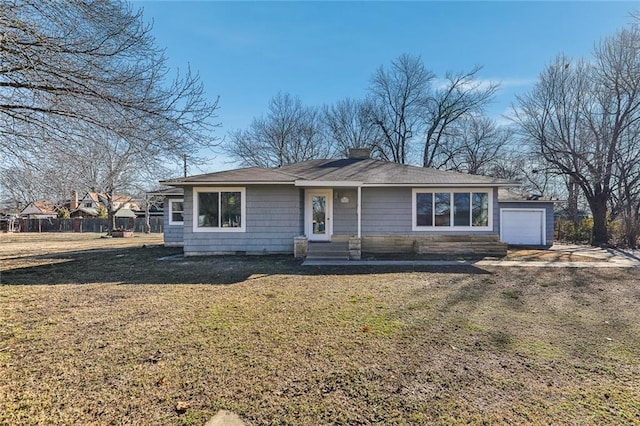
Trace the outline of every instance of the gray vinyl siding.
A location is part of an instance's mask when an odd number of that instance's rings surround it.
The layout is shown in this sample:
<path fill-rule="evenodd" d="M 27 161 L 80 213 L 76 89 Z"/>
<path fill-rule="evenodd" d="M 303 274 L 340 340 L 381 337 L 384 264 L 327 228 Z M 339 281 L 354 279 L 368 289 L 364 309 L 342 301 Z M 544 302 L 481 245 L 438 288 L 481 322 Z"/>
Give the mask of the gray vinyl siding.
<path fill-rule="evenodd" d="M 474 231 L 449 229 L 422 231 L 412 231 L 413 220 L 412 215 L 412 187 L 380 187 L 378 188 L 362 188 L 362 235 L 366 236 L 381 235 L 463 235 L 471 234 L 478 235 L 497 235 L 499 231 L 499 211 L 497 205 L 497 188 L 493 192 L 493 231 Z M 437 187 L 433 189 L 434 193 L 438 191 Z M 421 189 L 430 190 L 426 187 Z"/>
<path fill-rule="evenodd" d="M 404 188 L 392 187 L 385 187 L 383 188 L 362 188 L 362 194 L 361 223 L 363 235 L 406 235 L 412 233 L 412 189 L 408 187 Z"/>
<path fill-rule="evenodd" d="M 340 236 L 352 236 L 357 234 L 357 189 L 352 189 L 334 188 L 334 194 L 337 194 L 336 199 L 333 200 L 333 234 Z M 342 202 L 343 197 L 349 198 L 347 203 Z"/>
<path fill-rule="evenodd" d="M 293 243 L 294 237 L 303 234 L 302 208 L 301 189 L 296 187 L 280 185 L 267 185 L 263 186 L 247 186 L 245 200 L 246 205 L 245 232 L 193 232 L 193 192 L 191 188 L 186 188 L 184 196 L 185 208 L 184 237 L 184 251 L 185 255 L 248 253 L 246 254 L 293 253 Z"/>
<path fill-rule="evenodd" d="M 163 209 L 164 213 L 163 215 L 164 241 L 164 246 L 183 246 L 183 225 L 170 225 L 169 222 L 169 211 L 171 200 L 180 199 L 183 197 L 166 197 L 165 200 Z"/>
<path fill-rule="evenodd" d="M 512 202 L 514 201 L 501 201 L 499 204 L 499 208 L 528 209 L 545 209 L 545 223 L 546 245 L 549 246 L 553 245 L 554 239 L 554 203 L 550 202 L 530 201 Z M 499 217 L 499 212 L 497 216 Z"/>
<path fill-rule="evenodd" d="M 185 188 L 184 199 L 185 217 L 183 229 L 184 255 L 226 254 L 243 253 L 252 254 L 293 253 L 293 238 L 304 234 L 304 189 L 286 185 L 255 185 L 246 187 L 245 200 L 246 205 L 245 232 L 193 232 L 193 188 Z M 466 235 L 471 233 L 475 235 L 497 235 L 499 231 L 499 210 L 497 204 L 497 191 L 494 190 L 493 205 L 493 231 L 442 230 L 434 231 L 412 231 L 412 187 L 386 187 L 372 188 L 362 188 L 362 236 L 405 235 Z M 353 188 L 334 188 L 333 213 L 333 236 L 357 235 L 357 190 Z M 177 229 L 172 229 L 165 237 L 165 242 L 174 235 Z M 165 214 L 165 229 L 174 228 L 168 226 L 168 214 Z M 343 197 L 350 199 L 345 203 L 340 202 Z"/>

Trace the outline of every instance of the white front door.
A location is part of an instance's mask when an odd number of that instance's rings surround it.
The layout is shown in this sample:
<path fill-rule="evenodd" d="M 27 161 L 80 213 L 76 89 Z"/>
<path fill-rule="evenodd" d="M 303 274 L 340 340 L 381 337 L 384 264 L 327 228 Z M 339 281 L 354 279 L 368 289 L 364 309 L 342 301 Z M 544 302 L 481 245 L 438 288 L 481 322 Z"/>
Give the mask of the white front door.
<path fill-rule="evenodd" d="M 309 241 L 330 241 L 332 233 L 332 189 L 307 189 L 305 192 L 305 233 Z"/>

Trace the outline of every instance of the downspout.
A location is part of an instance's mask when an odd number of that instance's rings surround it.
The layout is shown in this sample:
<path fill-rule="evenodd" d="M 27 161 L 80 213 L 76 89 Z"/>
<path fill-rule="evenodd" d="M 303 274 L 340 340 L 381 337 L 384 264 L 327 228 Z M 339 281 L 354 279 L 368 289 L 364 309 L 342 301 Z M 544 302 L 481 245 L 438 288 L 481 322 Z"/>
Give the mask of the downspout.
<path fill-rule="evenodd" d="M 357 237 L 361 239 L 361 186 L 358 186 L 357 189 Z"/>

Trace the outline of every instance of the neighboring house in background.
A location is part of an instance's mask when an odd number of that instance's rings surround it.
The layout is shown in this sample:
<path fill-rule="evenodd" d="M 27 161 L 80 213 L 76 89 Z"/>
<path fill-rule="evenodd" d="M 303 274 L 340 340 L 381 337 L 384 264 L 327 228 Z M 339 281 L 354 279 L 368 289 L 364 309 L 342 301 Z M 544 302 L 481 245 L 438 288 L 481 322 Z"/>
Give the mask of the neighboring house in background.
<path fill-rule="evenodd" d="M 149 206 L 148 212 L 150 217 L 162 217 L 164 216 L 164 212 L 163 207 L 161 202 L 159 205 L 153 205 Z M 133 210 L 133 211 L 138 218 L 145 218 L 147 213 L 145 209 L 141 207 L 142 208 L 137 210 Z"/>
<path fill-rule="evenodd" d="M 352 149 L 348 159 L 306 161 L 277 168 L 244 168 L 160 182 L 175 188 L 165 204 L 165 225 L 181 227 L 185 255 L 294 253 L 298 257 L 324 250 L 330 246 L 315 243 L 337 242 L 341 244 L 337 250 L 346 251 L 348 258 L 359 259 L 362 253 L 412 253 L 442 255 L 505 255 L 507 246 L 500 241 L 501 217 L 498 196 L 499 188 L 519 186 L 518 182 L 387 162 L 370 159 L 368 149 Z M 173 238 L 165 226 L 165 237 Z"/>
<path fill-rule="evenodd" d="M 524 195 L 509 189 L 500 189 L 498 198 L 500 213 L 500 231 L 501 241 L 512 245 L 543 246 L 548 247 L 553 244 L 554 232 L 554 203 L 560 202 L 549 197 L 528 194 Z"/>
<path fill-rule="evenodd" d="M 24 218 L 33 219 L 39 219 L 56 218 L 58 213 L 53 203 L 45 201 L 35 201 L 29 203 L 25 208 L 20 211 L 20 217 Z"/>
<path fill-rule="evenodd" d="M 108 210 L 108 199 L 105 194 L 93 192 L 87 192 L 82 198 L 78 199 L 77 195 L 74 191 L 70 205 L 71 217 L 97 217 L 99 207 L 101 206 Z M 119 209 L 114 216 L 119 217 L 125 217 L 136 218 L 135 211 L 140 209 L 138 205 L 132 201 L 131 197 L 115 195 L 113 199 L 114 208 Z"/>

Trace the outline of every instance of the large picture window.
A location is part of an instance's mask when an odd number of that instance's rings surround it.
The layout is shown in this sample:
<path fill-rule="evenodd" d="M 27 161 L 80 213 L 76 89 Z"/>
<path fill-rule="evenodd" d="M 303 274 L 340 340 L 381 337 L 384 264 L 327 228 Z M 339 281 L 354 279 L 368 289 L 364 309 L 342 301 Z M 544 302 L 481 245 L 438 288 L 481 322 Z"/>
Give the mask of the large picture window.
<path fill-rule="evenodd" d="M 441 227 L 446 226 L 450 226 L 451 220 L 451 198 L 450 193 L 434 193 L 434 222 L 435 226 Z"/>
<path fill-rule="evenodd" d="M 169 199 L 169 225 L 182 225 L 184 221 L 184 203 L 182 199 Z"/>
<path fill-rule="evenodd" d="M 472 204 L 472 225 L 474 226 L 485 227 L 489 226 L 489 194 L 481 192 L 479 193 L 473 193 Z"/>
<path fill-rule="evenodd" d="M 415 193 L 416 205 L 416 222 L 417 226 L 425 226 L 429 227 L 433 226 L 433 193 Z"/>
<path fill-rule="evenodd" d="M 471 190 L 467 191 L 457 190 L 431 190 L 413 189 L 413 231 L 428 230 L 453 230 L 457 229 L 482 230 L 491 230 L 491 219 L 492 211 L 490 203 L 491 190 Z"/>
<path fill-rule="evenodd" d="M 245 232 L 245 188 L 194 188 L 194 231 L 199 232 Z"/>

